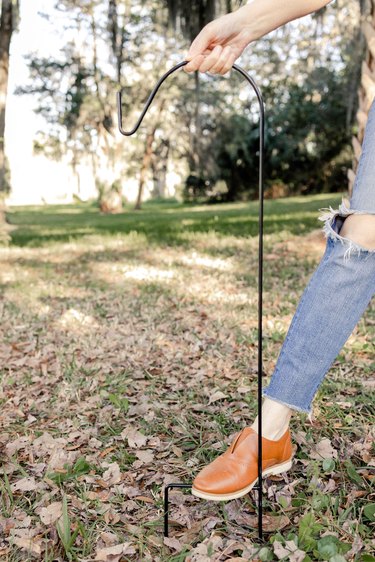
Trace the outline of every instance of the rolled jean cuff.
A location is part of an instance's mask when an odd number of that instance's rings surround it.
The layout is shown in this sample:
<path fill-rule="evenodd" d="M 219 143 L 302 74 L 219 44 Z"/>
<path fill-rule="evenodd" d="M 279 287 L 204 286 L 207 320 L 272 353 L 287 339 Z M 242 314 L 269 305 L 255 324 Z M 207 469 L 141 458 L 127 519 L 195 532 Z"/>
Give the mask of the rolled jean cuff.
<path fill-rule="evenodd" d="M 347 248 L 344 254 L 344 262 L 349 259 L 353 252 L 356 252 L 358 256 L 363 255 L 375 254 L 375 249 L 369 249 L 362 246 L 351 239 L 341 236 L 339 232 L 346 217 L 353 214 L 375 214 L 375 210 L 363 210 L 351 208 L 350 203 L 347 199 L 343 197 L 338 209 L 334 209 L 330 206 L 326 208 L 319 209 L 319 211 L 325 211 L 317 218 L 321 221 L 325 221 L 322 230 L 326 238 L 330 238 L 338 240 Z"/>
<path fill-rule="evenodd" d="M 311 422 L 312 420 L 312 407 L 306 408 L 300 406 L 283 400 L 279 397 L 275 396 L 273 396 L 271 392 L 268 392 L 268 387 L 262 391 L 262 396 L 268 398 L 288 407 L 299 412 L 305 413 L 307 414 Z"/>

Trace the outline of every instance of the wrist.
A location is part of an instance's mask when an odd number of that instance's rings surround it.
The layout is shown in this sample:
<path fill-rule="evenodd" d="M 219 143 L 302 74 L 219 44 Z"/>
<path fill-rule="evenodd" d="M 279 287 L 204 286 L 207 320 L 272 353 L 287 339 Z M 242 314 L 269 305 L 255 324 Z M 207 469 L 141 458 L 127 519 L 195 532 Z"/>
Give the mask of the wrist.
<path fill-rule="evenodd" d="M 267 28 L 265 24 L 264 19 L 257 9 L 256 4 L 254 7 L 253 1 L 249 0 L 249 2 L 242 6 L 235 12 L 239 18 L 243 26 L 243 30 L 246 36 L 247 42 L 249 43 L 258 39 L 263 36 L 267 32 Z"/>

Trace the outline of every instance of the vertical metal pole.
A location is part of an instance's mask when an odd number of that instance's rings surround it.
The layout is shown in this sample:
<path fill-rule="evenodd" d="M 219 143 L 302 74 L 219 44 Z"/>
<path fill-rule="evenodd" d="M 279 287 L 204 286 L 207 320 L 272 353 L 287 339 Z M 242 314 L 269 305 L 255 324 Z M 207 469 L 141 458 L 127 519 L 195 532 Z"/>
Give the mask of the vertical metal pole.
<path fill-rule="evenodd" d="M 263 289 L 263 211 L 264 209 L 263 200 L 264 164 L 264 109 L 263 104 L 260 104 L 260 120 L 259 124 L 260 134 L 259 163 L 259 237 L 258 264 L 258 487 L 258 533 L 259 539 L 263 540 L 262 523 L 262 369 L 262 357 L 263 353 L 262 344 L 262 327 L 263 305 L 262 301 Z"/>
<path fill-rule="evenodd" d="M 167 537 L 169 536 L 169 527 L 168 523 L 169 513 L 169 485 L 167 485 L 164 490 L 164 536 Z"/>
<path fill-rule="evenodd" d="M 257 96 L 259 104 L 259 222 L 258 282 L 258 390 L 257 394 L 258 412 L 258 485 L 252 488 L 258 490 L 258 534 L 260 539 L 263 539 L 262 530 L 262 411 L 262 329 L 262 318 L 263 270 L 263 221 L 264 177 L 264 104 L 261 93 L 257 85 L 250 75 L 243 69 L 235 64 L 231 67 L 243 75 L 251 85 Z M 153 89 L 148 98 L 139 118 L 133 129 L 127 131 L 123 129 L 122 118 L 121 91 L 117 93 L 117 98 L 119 130 L 123 135 L 128 136 L 132 135 L 136 132 L 142 121 L 160 86 L 168 76 L 181 67 L 187 64 L 187 61 L 182 61 L 166 72 L 159 80 Z M 168 493 L 170 487 L 189 487 L 189 485 L 171 484 L 165 488 L 164 497 L 164 534 L 168 537 Z"/>
<path fill-rule="evenodd" d="M 258 221 L 259 229 L 258 271 L 258 383 L 257 396 L 258 418 L 258 483 L 257 487 L 258 491 L 258 537 L 263 540 L 262 525 L 262 410 L 262 357 L 263 353 L 262 344 L 262 326 L 263 304 L 262 300 L 263 290 L 263 230 L 264 200 L 264 146 L 265 142 L 264 135 L 265 126 L 264 111 L 264 102 L 260 90 L 250 75 L 240 67 L 235 64 L 232 66 L 245 77 L 252 86 L 257 96 L 259 104 L 259 217 Z"/>

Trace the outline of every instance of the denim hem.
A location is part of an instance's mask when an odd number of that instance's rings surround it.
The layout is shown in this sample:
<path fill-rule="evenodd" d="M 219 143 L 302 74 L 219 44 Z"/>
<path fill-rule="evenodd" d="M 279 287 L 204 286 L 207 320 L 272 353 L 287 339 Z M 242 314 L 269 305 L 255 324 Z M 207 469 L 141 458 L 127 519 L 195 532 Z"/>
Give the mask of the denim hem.
<path fill-rule="evenodd" d="M 335 240 L 339 240 L 342 244 L 347 246 L 344 256 L 344 261 L 349 259 L 353 251 L 357 252 L 358 257 L 362 253 L 370 255 L 371 254 L 375 254 L 375 249 L 366 248 L 348 238 L 344 237 L 339 234 L 340 228 L 337 224 L 337 218 L 343 219 L 352 214 L 375 214 L 375 211 L 353 209 L 350 207 L 350 203 L 346 198 L 342 197 L 342 202 L 336 210 L 330 206 L 326 208 L 320 208 L 319 211 L 326 211 L 317 218 L 321 221 L 325 221 L 322 230 L 326 238 L 330 238 Z"/>
<path fill-rule="evenodd" d="M 263 397 L 267 397 L 277 402 L 297 411 L 308 414 L 310 419 L 312 414 L 312 409 L 308 409 L 292 404 L 286 402 L 278 398 L 274 397 L 270 394 L 266 393 L 266 391 L 265 390 L 262 394 Z"/>

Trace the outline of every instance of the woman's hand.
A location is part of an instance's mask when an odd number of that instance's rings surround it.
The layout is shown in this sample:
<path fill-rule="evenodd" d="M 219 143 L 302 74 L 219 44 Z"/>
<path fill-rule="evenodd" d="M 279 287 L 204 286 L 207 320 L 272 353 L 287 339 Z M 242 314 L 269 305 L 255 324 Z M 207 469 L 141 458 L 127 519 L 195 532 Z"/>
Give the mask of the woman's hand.
<path fill-rule="evenodd" d="M 306 15 L 322 8 L 333 0 L 252 0 L 236 11 L 220 17 L 212 21 L 205 26 L 193 41 L 185 58 L 190 62 L 183 67 L 186 72 L 197 71 L 224 74 L 229 71 L 236 59 L 240 56 L 247 45 L 251 42 L 258 39 L 273 30 L 288 22 Z"/>
<path fill-rule="evenodd" d="M 223 75 L 230 70 L 234 62 L 241 54 L 251 40 L 250 30 L 243 17 L 243 9 L 241 8 L 236 11 L 220 17 L 210 22 L 204 27 L 193 41 L 185 58 L 189 63 L 183 67 L 186 72 L 200 71 Z"/>

